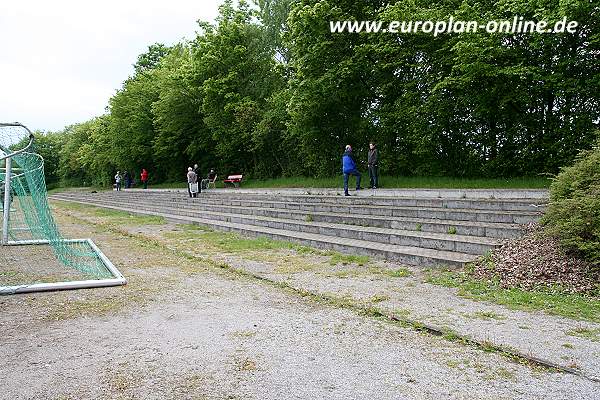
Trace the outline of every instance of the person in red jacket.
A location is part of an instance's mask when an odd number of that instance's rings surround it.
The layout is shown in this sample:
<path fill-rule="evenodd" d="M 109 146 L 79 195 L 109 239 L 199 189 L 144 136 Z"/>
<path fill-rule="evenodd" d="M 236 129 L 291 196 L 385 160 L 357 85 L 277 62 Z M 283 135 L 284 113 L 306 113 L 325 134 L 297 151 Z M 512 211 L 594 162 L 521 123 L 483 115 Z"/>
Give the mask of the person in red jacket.
<path fill-rule="evenodd" d="M 146 189 L 147 189 L 148 179 L 148 174 L 147 170 L 143 169 L 141 173 L 141 180 L 143 184 L 143 188 Z"/>

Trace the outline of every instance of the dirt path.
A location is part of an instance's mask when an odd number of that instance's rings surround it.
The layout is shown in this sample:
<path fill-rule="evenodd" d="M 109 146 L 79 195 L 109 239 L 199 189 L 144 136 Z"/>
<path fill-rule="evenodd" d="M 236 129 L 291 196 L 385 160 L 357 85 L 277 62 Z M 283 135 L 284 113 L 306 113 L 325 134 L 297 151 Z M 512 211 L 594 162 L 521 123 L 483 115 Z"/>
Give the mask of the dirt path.
<path fill-rule="evenodd" d="M 553 364 L 574 370 L 600 382 L 600 342 L 596 336 L 577 336 L 577 332 L 600 332 L 600 324 L 586 321 L 579 321 L 543 313 L 512 310 L 497 304 L 472 300 L 457 296 L 455 289 L 428 284 L 418 268 L 403 267 L 409 275 L 402 278 L 392 278 L 379 268 L 347 267 L 329 268 L 328 273 L 318 269 L 314 270 L 281 271 L 274 262 L 248 260 L 232 255 L 219 257 L 220 259 L 236 268 L 303 291 L 348 299 L 360 304 L 367 304 L 386 314 L 398 315 L 417 323 L 422 323 L 442 331 L 454 332 L 464 337 L 510 349 L 516 353 L 541 359 Z"/>
<path fill-rule="evenodd" d="M 10 399 L 297 399 L 547 399 L 598 398 L 598 385 L 576 376 L 546 371 L 515 363 L 500 355 L 479 350 L 378 319 L 317 302 L 261 281 L 236 274 L 203 261 L 190 259 L 175 248 L 163 247 L 152 241 L 152 237 L 166 237 L 176 228 L 171 225 L 138 225 L 127 228 L 124 234 L 95 224 L 96 220 L 82 212 L 60 211 L 59 218 L 64 234 L 71 237 L 91 237 L 130 280 L 126 287 L 7 297 L 0 297 L 0 359 L 4 360 L 0 372 L 0 397 Z M 199 253 L 214 253 L 213 249 L 193 249 Z"/>

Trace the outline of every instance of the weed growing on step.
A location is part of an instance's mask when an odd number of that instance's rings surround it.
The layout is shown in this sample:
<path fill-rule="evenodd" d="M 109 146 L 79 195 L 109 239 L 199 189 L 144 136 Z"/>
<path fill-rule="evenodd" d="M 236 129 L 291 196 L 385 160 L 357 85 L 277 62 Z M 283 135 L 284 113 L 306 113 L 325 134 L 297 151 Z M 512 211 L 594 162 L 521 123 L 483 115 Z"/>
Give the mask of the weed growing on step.
<path fill-rule="evenodd" d="M 453 235 L 457 233 L 457 231 L 456 227 L 449 227 L 447 233 Z"/>
<path fill-rule="evenodd" d="M 363 266 L 369 263 L 370 260 L 368 256 L 362 255 L 347 255 L 339 253 L 331 253 L 330 265 L 336 265 L 341 264 L 343 265 L 356 264 L 360 266 Z"/>
<path fill-rule="evenodd" d="M 286 241 L 272 239 L 264 237 L 250 238 L 244 237 L 236 233 L 216 231 L 204 226 L 192 225 L 178 225 L 181 231 L 165 233 L 167 237 L 171 238 L 192 240 L 196 239 L 201 241 L 203 245 L 218 250 L 231 253 L 246 253 L 250 251 L 277 250 L 282 250 L 289 249 L 294 251 L 299 254 L 330 255 L 332 253 Z"/>
<path fill-rule="evenodd" d="M 176 226 L 184 231 L 198 232 L 197 231 L 207 232 L 214 231 L 210 227 L 202 225 L 190 224 L 179 224 Z"/>
<path fill-rule="evenodd" d="M 313 216 L 312 214 L 307 214 L 305 218 L 305 221 L 308 222 L 312 222 L 314 221 Z"/>
<path fill-rule="evenodd" d="M 571 330 L 566 332 L 567 335 L 572 336 L 583 338 L 587 339 L 591 341 L 596 342 L 600 341 L 600 329 L 576 328 L 578 329 Z"/>
<path fill-rule="evenodd" d="M 51 200 L 51 207 L 54 206 L 58 206 L 62 209 L 78 211 L 87 211 L 91 209 L 96 209 L 97 207 L 82 204 L 68 201 L 56 200 Z"/>
<path fill-rule="evenodd" d="M 379 294 L 371 297 L 370 300 L 373 303 L 378 303 L 383 302 L 389 300 L 390 297 L 387 295 Z"/>
<path fill-rule="evenodd" d="M 167 237 L 190 240 L 196 239 L 201 241 L 203 245 L 222 251 L 232 253 L 242 253 L 250 251 L 293 249 L 300 253 L 309 253 L 313 251 L 312 249 L 289 242 L 270 239 L 265 237 L 251 238 L 245 238 L 236 233 L 214 231 L 203 227 L 192 225 L 188 227 L 184 225 L 181 231 L 167 233 Z"/>
<path fill-rule="evenodd" d="M 494 268 L 494 263 L 491 250 L 487 250 L 482 257 L 483 265 L 484 265 L 486 269 L 493 270 Z"/>
<path fill-rule="evenodd" d="M 474 318 L 485 320 L 504 320 L 507 318 L 506 317 L 491 311 L 479 311 L 472 314 L 467 317 Z"/>
<path fill-rule="evenodd" d="M 125 225 L 164 225 L 166 222 L 164 218 L 159 216 L 141 215 L 135 215 L 127 212 L 78 203 L 56 200 L 52 200 L 53 204 L 63 209 L 81 212 L 85 212 L 94 216 L 105 219 L 110 219 L 110 223 Z"/>
<path fill-rule="evenodd" d="M 402 278 L 407 277 L 411 275 L 411 273 L 408 269 L 404 268 L 401 268 L 393 270 L 388 270 L 384 273 L 389 276 L 395 278 Z"/>
<path fill-rule="evenodd" d="M 422 230 L 422 225 L 421 223 L 417 223 L 416 226 L 416 231 L 421 232 Z"/>
<path fill-rule="evenodd" d="M 164 218 L 159 216 L 141 215 L 136 215 L 126 212 L 122 211 L 103 208 L 96 208 L 94 211 L 94 215 L 103 218 L 110 218 L 112 223 L 116 224 L 131 225 L 164 225 L 166 222 Z"/>

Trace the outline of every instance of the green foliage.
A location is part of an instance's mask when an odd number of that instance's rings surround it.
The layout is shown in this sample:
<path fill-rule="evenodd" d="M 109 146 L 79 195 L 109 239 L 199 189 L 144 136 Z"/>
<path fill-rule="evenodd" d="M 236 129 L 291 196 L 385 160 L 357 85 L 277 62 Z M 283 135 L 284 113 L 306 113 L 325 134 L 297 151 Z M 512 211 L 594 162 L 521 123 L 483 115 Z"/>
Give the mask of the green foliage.
<path fill-rule="evenodd" d="M 252 14 L 248 6 L 242 1 L 237 9 L 233 8 L 230 2 L 225 2 L 221 7 L 221 13 L 218 26 L 206 26 L 205 35 L 197 38 L 194 59 L 198 78 L 202 79 L 200 112 L 203 120 L 215 144 L 212 150 L 221 161 L 222 168 L 228 171 L 243 173 L 249 169 L 256 171 L 272 171 L 272 163 L 263 164 L 266 160 L 261 153 L 270 151 L 268 147 L 255 145 L 254 133 L 263 116 L 266 102 L 273 92 L 283 84 L 275 69 L 274 51 L 265 45 L 264 32 L 259 26 L 250 22 Z"/>
<path fill-rule="evenodd" d="M 596 265 L 600 266 L 600 140 L 598 144 L 593 150 L 581 152 L 574 165 L 562 169 L 561 173 L 555 178 L 550 189 L 550 204 L 543 220 L 549 232 L 559 237 L 562 245 L 569 250 L 578 252 Z"/>
<path fill-rule="evenodd" d="M 409 269 L 403 268 L 398 268 L 400 269 L 391 270 L 387 270 L 386 273 L 389 277 L 399 278 L 411 276 L 412 274 Z"/>
<path fill-rule="evenodd" d="M 368 256 L 360 255 L 348 255 L 335 252 L 332 252 L 330 260 L 330 264 L 333 265 L 341 264 L 344 265 L 352 264 L 356 264 L 360 266 L 363 266 L 369 263 L 370 259 Z"/>
<path fill-rule="evenodd" d="M 503 305 L 511 309 L 530 311 L 540 310 L 548 314 L 562 316 L 573 319 L 600 322 L 600 298 L 582 295 L 547 291 L 527 291 L 516 288 L 504 289 L 494 282 L 487 282 L 475 279 L 465 272 L 442 271 L 444 272 L 431 272 L 427 277 L 426 281 L 431 284 L 448 287 L 458 288 L 457 295 L 479 301 L 488 301 Z"/>
<path fill-rule="evenodd" d="M 503 178 L 505 179 L 493 178 L 484 179 L 478 178 L 465 178 L 418 176 L 381 176 L 379 179 L 381 187 L 390 188 L 455 188 L 459 189 L 466 188 L 541 188 L 548 188 L 551 182 L 549 178 L 530 178 L 526 177 L 518 178 Z M 293 177 L 270 179 L 250 179 L 244 182 L 243 186 L 246 188 L 340 188 L 341 181 L 341 177 L 314 178 L 298 176 Z"/>
<path fill-rule="evenodd" d="M 591 341 L 596 342 L 600 341 L 600 329 L 593 329 L 585 328 L 581 327 L 583 328 L 577 328 L 566 332 L 567 335 L 585 338 Z"/>
<path fill-rule="evenodd" d="M 106 186 L 112 182 L 112 173 L 114 166 L 114 162 L 108 127 L 110 120 L 110 116 L 104 115 L 81 124 L 73 125 L 66 128 L 62 133 L 64 140 L 60 153 L 59 171 L 62 182 L 70 184 L 87 186 L 91 184 L 95 185 Z"/>
<path fill-rule="evenodd" d="M 134 68 L 137 75 L 139 75 L 155 68 L 158 67 L 160 61 L 164 57 L 169 53 L 169 48 L 160 43 L 156 43 L 148 47 L 148 52 L 142 54 L 138 56 L 138 61 L 134 64 Z"/>
<path fill-rule="evenodd" d="M 487 2 L 444 0 L 403 2 L 332 0 L 255 0 L 256 8 L 243 1 L 225 0 L 215 23 L 200 22 L 196 38 L 169 46 L 155 43 L 136 59 L 133 73 L 110 100 L 107 114 L 68 128 L 39 145 L 44 148 L 60 147 L 58 163 L 48 152 L 48 181 L 109 185 L 117 169 L 130 171 L 137 180 L 142 167 L 149 171 L 152 184 L 184 180 L 186 168 L 196 162 L 203 173 L 214 167 L 220 176 L 242 172 L 249 182 L 282 177 L 338 178 L 344 145 L 351 144 L 360 168 L 365 168 L 369 140 L 378 144 L 383 187 L 395 187 L 397 176 L 479 178 L 534 176 L 558 172 L 560 167 L 571 163 L 580 149 L 591 149 L 600 114 L 600 8 L 591 1 L 545 1 L 535 0 Z M 446 20 L 450 15 L 463 20 L 511 19 L 515 14 L 531 20 L 545 19 L 551 23 L 565 16 L 580 23 L 576 34 L 439 34 L 382 34 L 330 33 L 329 20 Z"/>
<path fill-rule="evenodd" d="M 63 142 L 61 134 L 57 133 L 49 133 L 45 134 L 37 133 L 33 151 L 34 151 L 42 156 L 44 160 L 44 169 L 47 187 L 55 186 L 60 180 L 59 169 L 60 157 L 59 153 Z"/>
<path fill-rule="evenodd" d="M 182 235 L 191 238 L 200 238 L 209 245 L 223 251 L 231 253 L 245 253 L 249 251 L 287 249 L 294 249 L 301 247 L 289 242 L 273 240 L 265 237 L 251 238 L 246 238 L 234 233 L 228 233 L 197 230 L 193 231 L 189 230 Z M 182 234 L 178 234 L 180 237 Z"/>

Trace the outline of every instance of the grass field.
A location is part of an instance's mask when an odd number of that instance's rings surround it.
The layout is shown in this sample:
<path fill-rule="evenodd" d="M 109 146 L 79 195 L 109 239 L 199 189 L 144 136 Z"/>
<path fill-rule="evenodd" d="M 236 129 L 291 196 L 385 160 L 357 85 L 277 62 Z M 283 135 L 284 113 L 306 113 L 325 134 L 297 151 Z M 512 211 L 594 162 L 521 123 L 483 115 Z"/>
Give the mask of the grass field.
<path fill-rule="evenodd" d="M 380 180 L 380 187 L 388 189 L 393 188 L 450 188 L 459 189 L 463 188 L 480 189 L 524 188 L 539 189 L 549 188 L 551 180 L 545 177 L 496 178 L 472 178 L 432 177 L 417 177 L 383 176 Z M 342 176 L 337 177 L 325 178 L 292 177 L 263 180 L 246 180 L 240 185 L 244 188 L 342 188 Z M 152 188 L 185 188 L 185 183 L 181 182 L 151 185 Z M 363 187 L 368 187 L 368 174 L 363 174 L 361 183 Z M 353 187 L 355 180 L 351 178 L 350 187 Z M 223 187 L 222 181 L 217 183 L 217 187 Z"/>

